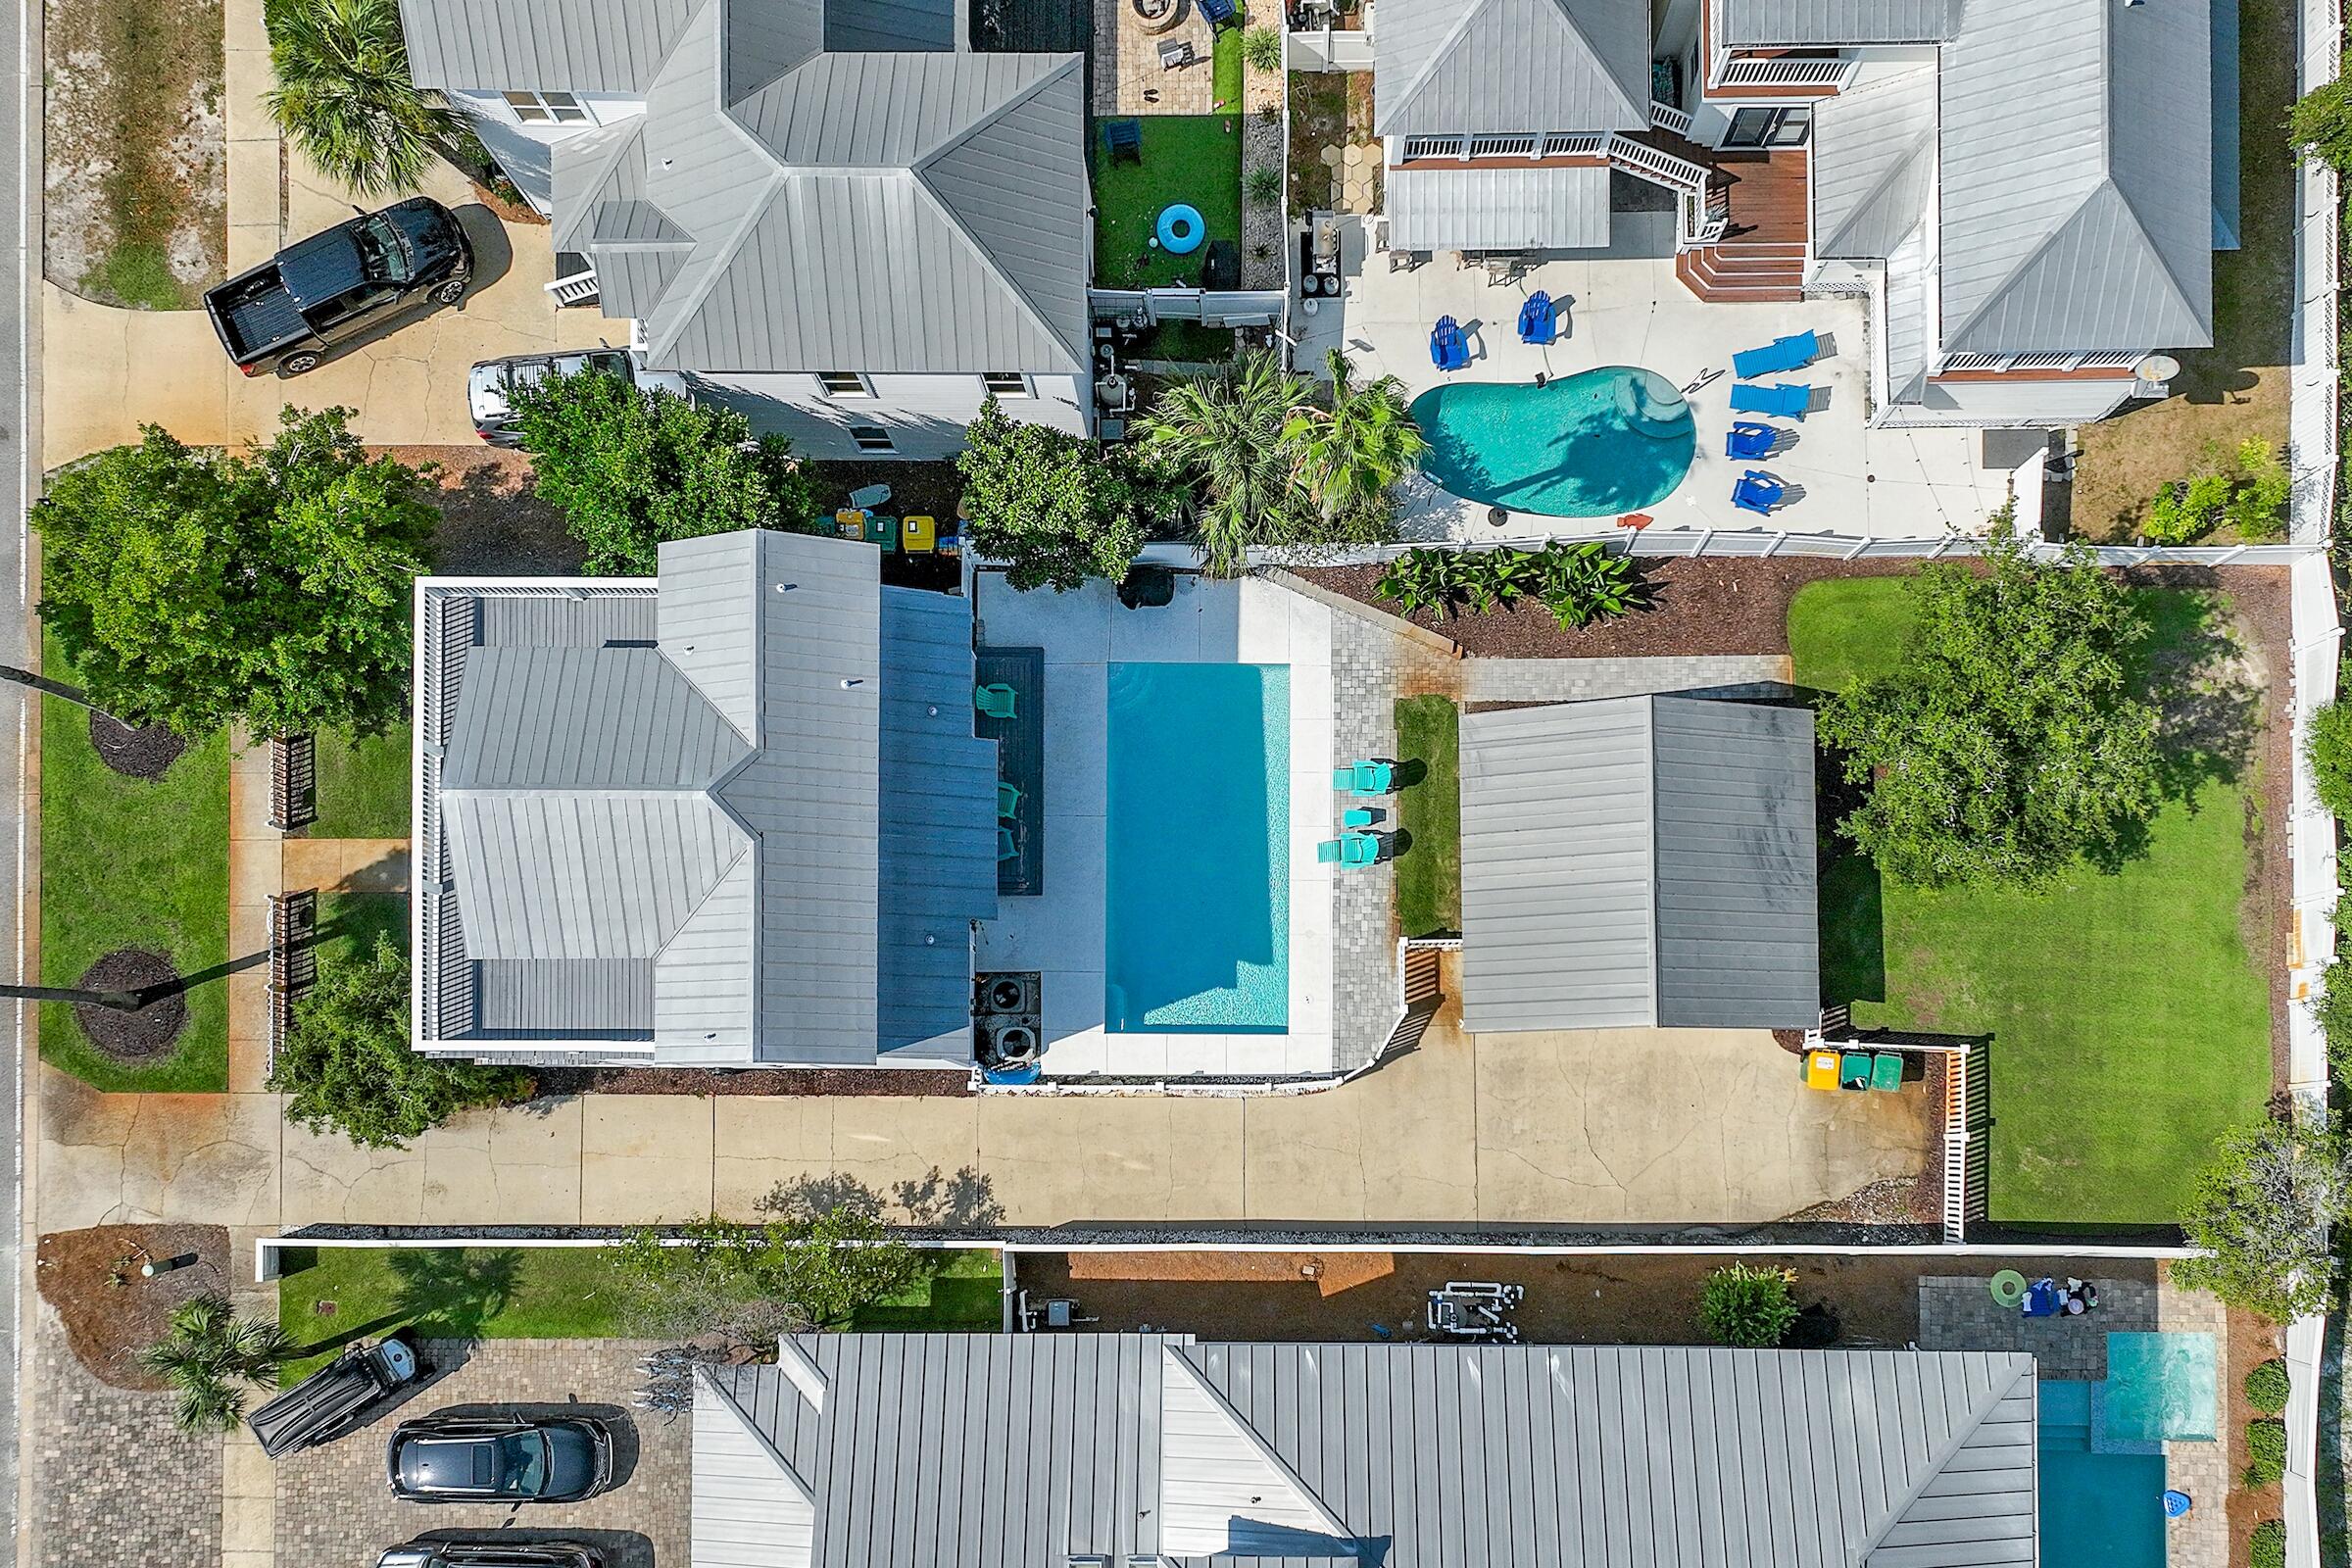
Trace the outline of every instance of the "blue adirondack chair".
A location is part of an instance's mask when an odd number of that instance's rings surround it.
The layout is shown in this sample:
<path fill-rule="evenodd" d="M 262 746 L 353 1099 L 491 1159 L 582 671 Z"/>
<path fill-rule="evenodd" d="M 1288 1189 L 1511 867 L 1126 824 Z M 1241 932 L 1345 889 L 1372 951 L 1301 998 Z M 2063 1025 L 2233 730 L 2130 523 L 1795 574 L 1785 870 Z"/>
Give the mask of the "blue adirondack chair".
<path fill-rule="evenodd" d="M 1811 364 L 1819 352 L 1818 336 L 1813 330 L 1781 337 L 1763 347 L 1734 354 L 1734 369 L 1739 379 L 1752 379 L 1801 368 Z"/>
<path fill-rule="evenodd" d="M 1732 387 L 1728 400 L 1731 411 L 1803 419 L 1814 390 L 1810 385 L 1789 383 L 1752 384 L 1740 383 Z"/>
<path fill-rule="evenodd" d="M 1455 318 L 1446 315 L 1438 319 L 1431 333 L 1430 346 L 1433 363 L 1439 370 L 1448 372 L 1465 368 L 1469 362 L 1469 352 L 1465 335 Z"/>
<path fill-rule="evenodd" d="M 1773 427 L 1749 421 L 1738 421 L 1731 426 L 1726 440 L 1726 457 L 1733 459 L 1761 459 L 1769 455 L 1779 434 Z"/>
<path fill-rule="evenodd" d="M 1534 345 L 1550 345 L 1556 341 L 1557 331 L 1556 309 L 1547 292 L 1539 290 L 1528 297 L 1519 315 L 1517 328 L 1520 341 Z"/>
<path fill-rule="evenodd" d="M 1762 470 L 1750 469 L 1737 482 L 1732 499 L 1737 508 L 1767 515 L 1785 499 L 1786 485 L 1780 479 Z"/>
<path fill-rule="evenodd" d="M 1392 791 L 1395 767 L 1391 763 L 1365 760 L 1334 770 L 1334 789 L 1361 797 L 1384 795 Z"/>
<path fill-rule="evenodd" d="M 1102 126 L 1105 149 L 1112 165 L 1125 160 L 1141 165 L 1143 161 L 1142 148 L 1142 127 L 1140 118 L 1105 120 Z"/>
<path fill-rule="evenodd" d="M 1200 0 L 1200 7 L 1202 15 L 1210 24 L 1213 29 L 1231 24 L 1239 21 L 1239 10 L 1235 0 Z"/>

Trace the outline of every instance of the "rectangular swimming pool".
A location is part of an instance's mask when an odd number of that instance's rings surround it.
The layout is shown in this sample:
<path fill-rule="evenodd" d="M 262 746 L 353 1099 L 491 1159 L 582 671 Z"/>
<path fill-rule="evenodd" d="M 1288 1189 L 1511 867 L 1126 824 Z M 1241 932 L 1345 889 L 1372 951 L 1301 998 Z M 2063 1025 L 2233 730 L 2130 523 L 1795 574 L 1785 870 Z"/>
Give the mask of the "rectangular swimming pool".
<path fill-rule="evenodd" d="M 1108 666 L 1104 987 L 1106 1030 L 1114 1032 L 1278 1033 L 1288 1028 L 1289 951 L 1290 713 L 1288 665 L 1115 662 Z"/>
<path fill-rule="evenodd" d="M 2164 1568 L 2167 1557 L 2162 1503 L 2167 1472 L 2163 1456 L 2092 1451 L 2090 1384 L 2078 1381 L 2046 1380 L 2039 1384 L 2038 1445 L 2041 1562 L 2071 1568 Z"/>

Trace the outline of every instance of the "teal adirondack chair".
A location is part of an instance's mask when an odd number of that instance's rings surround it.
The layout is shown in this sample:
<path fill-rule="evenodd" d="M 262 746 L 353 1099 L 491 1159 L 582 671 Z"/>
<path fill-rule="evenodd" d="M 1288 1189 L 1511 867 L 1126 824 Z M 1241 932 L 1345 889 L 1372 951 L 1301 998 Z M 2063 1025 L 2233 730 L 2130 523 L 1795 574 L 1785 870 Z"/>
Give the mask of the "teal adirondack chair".
<path fill-rule="evenodd" d="M 1002 818 L 1012 818 L 1016 816 L 1025 793 L 1012 783 L 1001 780 L 997 784 L 998 815 Z"/>
<path fill-rule="evenodd" d="M 1344 833 L 1340 839 L 1319 843 L 1317 847 L 1318 863 L 1336 863 L 1350 866 L 1363 866 L 1375 863 L 1379 858 L 1380 840 L 1376 835 L 1357 832 Z"/>
<path fill-rule="evenodd" d="M 974 695 L 975 707 L 984 715 L 992 718 L 1009 720 L 1016 717 L 1017 697 L 1014 688 L 1007 684 L 994 683 L 976 687 Z"/>

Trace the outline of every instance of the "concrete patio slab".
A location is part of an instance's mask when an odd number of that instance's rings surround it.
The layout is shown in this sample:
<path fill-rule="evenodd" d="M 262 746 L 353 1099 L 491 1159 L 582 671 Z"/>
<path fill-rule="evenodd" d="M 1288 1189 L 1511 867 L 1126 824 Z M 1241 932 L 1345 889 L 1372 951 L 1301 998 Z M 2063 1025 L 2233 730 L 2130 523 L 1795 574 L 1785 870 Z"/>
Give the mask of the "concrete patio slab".
<path fill-rule="evenodd" d="M 580 1222 L 587 1224 L 681 1222 L 706 1216 L 713 1209 L 713 1143 L 712 1101 L 700 1097 L 659 1096 L 591 1096 L 582 1102 Z"/>

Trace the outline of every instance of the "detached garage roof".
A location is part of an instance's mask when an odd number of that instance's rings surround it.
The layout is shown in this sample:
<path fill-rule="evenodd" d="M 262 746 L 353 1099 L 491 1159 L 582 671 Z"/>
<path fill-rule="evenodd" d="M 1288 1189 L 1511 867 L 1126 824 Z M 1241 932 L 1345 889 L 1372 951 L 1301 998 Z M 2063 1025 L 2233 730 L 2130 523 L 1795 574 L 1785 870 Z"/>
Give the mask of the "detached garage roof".
<path fill-rule="evenodd" d="M 1811 1027 L 1819 1018 L 1812 713 L 1802 709 L 1676 697 L 1636 697 L 1466 714 L 1461 723 L 1464 1026 L 1474 1032 L 1614 1027 Z"/>
<path fill-rule="evenodd" d="M 1596 248 L 1608 245 L 1610 233 L 1610 172 L 1607 167 L 1450 168 L 1442 167 L 1392 169 L 1387 175 L 1386 203 L 1391 224 L 1390 245 L 1408 251 L 1559 249 Z"/>
<path fill-rule="evenodd" d="M 692 1568 L 1059 1568 L 1059 1564 L 1267 1560 L 1412 1568 L 1564 1568 L 1620 1563 L 1694 1568 L 2032 1568 L 2037 1537 L 2034 1361 L 2027 1353 L 1361 1344 L 1206 1344 L 1153 1334 L 1021 1335 L 845 1334 L 787 1338 L 776 1364 L 705 1371 L 694 1403 Z"/>

